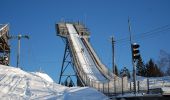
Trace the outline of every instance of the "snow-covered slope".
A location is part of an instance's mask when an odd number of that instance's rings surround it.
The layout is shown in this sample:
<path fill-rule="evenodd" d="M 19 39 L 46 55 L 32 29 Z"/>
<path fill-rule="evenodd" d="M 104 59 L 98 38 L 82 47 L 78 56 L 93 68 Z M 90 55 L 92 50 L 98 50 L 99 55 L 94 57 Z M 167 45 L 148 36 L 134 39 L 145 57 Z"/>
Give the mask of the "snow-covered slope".
<path fill-rule="evenodd" d="M 26 72 L 18 68 L 8 67 L 9 66 L 0 65 L 0 98 L 1 100 L 8 99 L 12 100 L 33 99 L 40 100 L 44 99 L 53 100 L 94 100 L 103 100 L 108 99 L 106 96 L 96 90 L 93 89 L 88 87 L 82 87 L 84 88 L 76 87 L 70 88 L 54 83 L 52 79 L 46 74 L 42 73 L 32 73 Z"/>
<path fill-rule="evenodd" d="M 46 73 L 36 72 L 31 72 L 36 75 L 37 75 L 42 78 L 49 82 L 54 82 L 52 78 L 47 75 Z"/>

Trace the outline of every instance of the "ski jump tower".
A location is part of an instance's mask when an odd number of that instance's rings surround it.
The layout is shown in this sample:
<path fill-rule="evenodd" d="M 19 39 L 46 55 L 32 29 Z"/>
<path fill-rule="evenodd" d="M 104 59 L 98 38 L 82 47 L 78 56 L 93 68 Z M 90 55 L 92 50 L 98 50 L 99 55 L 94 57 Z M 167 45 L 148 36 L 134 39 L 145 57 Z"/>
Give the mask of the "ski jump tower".
<path fill-rule="evenodd" d="M 59 79 L 59 85 L 61 82 L 63 77 L 64 80 L 64 76 L 66 80 L 64 83 L 65 85 L 69 86 L 73 86 L 72 80 L 71 76 L 76 76 L 77 78 L 77 85 L 80 86 L 86 86 L 94 88 L 99 91 L 109 96 L 113 96 L 119 94 L 129 93 L 132 92 L 131 88 L 135 87 L 131 85 L 131 81 L 128 81 L 127 77 L 120 77 L 111 72 L 101 61 L 88 40 L 89 40 L 89 37 L 90 33 L 84 25 L 80 23 L 61 22 L 61 23 L 56 24 L 57 34 L 59 36 L 64 40 L 65 44 L 65 48 L 61 71 Z M 144 94 L 147 90 L 147 89 L 146 85 L 140 85 L 139 87 L 139 81 L 138 83 L 138 92 L 142 90 Z M 68 66 L 71 66 L 75 74 L 65 73 L 67 68 L 68 73 L 69 71 L 70 73 L 70 68 L 68 72 Z M 149 84 L 147 83 L 143 83 L 142 81 L 142 84 Z M 70 81 L 67 81 L 69 79 L 70 77 Z"/>
<path fill-rule="evenodd" d="M 77 78 L 77 85 L 80 86 L 87 86 L 92 87 L 106 94 L 109 94 L 120 93 L 122 90 L 127 91 L 127 78 L 121 78 L 115 75 L 103 64 L 95 52 L 89 41 L 90 32 L 88 30 L 83 24 L 79 23 L 62 22 L 57 24 L 56 23 L 57 35 L 59 36 L 64 40 L 65 44 L 65 48 L 64 55 L 63 59 L 62 66 L 59 79 L 59 84 L 61 84 L 61 79 L 65 77 L 66 80 L 67 80 L 69 77 L 71 81 L 71 76 L 76 76 Z M 66 74 L 66 68 L 68 71 L 68 66 L 72 66 L 72 67 L 74 71 L 75 75 L 70 74 Z M 65 81 L 65 86 L 68 81 Z M 115 80 L 113 79 L 114 75 L 115 76 Z M 115 81 L 115 85 L 114 87 L 114 83 Z"/>
<path fill-rule="evenodd" d="M 72 82 L 72 79 L 73 78 L 70 78 L 75 76 L 77 79 L 77 85 L 79 86 L 83 86 L 82 83 L 77 75 L 77 73 L 74 66 L 75 66 L 72 56 L 71 47 L 70 49 L 69 40 L 68 42 L 67 38 L 69 35 L 68 29 L 67 28 L 66 23 L 70 23 L 71 22 L 61 22 L 57 24 L 56 25 L 57 36 L 60 36 L 63 40 L 65 44 L 64 56 L 63 59 L 62 63 L 61 70 L 59 78 L 59 82 L 57 83 L 61 84 L 62 82 L 62 80 L 68 81 L 67 80 L 69 77 Z M 89 37 L 90 33 L 86 27 L 85 29 L 85 25 L 81 24 L 83 23 L 77 22 L 76 23 L 72 23 L 70 24 L 74 24 L 74 26 L 79 35 L 87 39 L 88 41 L 89 39 Z M 66 69 L 71 70 L 67 68 L 70 67 L 73 69 L 74 73 L 75 74 L 70 73 L 72 74 L 69 73 L 69 75 L 66 71 Z"/>
<path fill-rule="evenodd" d="M 5 65 L 9 65 L 10 54 L 10 50 L 9 41 L 8 42 L 9 38 L 9 25 L 7 24 L 0 24 L 0 64 Z"/>

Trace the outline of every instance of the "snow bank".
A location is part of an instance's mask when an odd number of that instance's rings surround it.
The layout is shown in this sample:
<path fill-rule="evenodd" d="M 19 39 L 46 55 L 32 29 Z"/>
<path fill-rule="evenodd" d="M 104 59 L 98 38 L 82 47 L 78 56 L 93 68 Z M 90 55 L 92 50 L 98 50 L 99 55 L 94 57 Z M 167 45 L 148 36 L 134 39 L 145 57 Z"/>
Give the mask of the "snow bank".
<path fill-rule="evenodd" d="M 96 90 L 88 87 L 76 88 L 72 87 L 74 88 L 70 88 L 66 93 L 64 97 L 65 100 L 108 100 L 108 99 L 104 94 L 100 93 Z"/>
<path fill-rule="evenodd" d="M 170 87 L 163 87 L 162 90 L 166 96 L 166 94 L 170 95 Z"/>
<path fill-rule="evenodd" d="M 94 89 L 87 87 L 74 87 L 70 88 L 54 83 L 50 77 L 47 74 L 43 73 L 39 73 L 37 72 L 33 74 L 34 73 L 29 73 L 22 70 L 18 68 L 9 67 L 9 66 L 0 65 L 0 100 L 28 100 L 32 99 L 41 100 L 103 100 L 108 99 L 106 96 L 99 92 Z"/>
<path fill-rule="evenodd" d="M 47 75 L 46 73 L 36 72 L 31 72 L 34 74 L 44 79 L 49 82 L 54 82 L 52 78 Z"/>

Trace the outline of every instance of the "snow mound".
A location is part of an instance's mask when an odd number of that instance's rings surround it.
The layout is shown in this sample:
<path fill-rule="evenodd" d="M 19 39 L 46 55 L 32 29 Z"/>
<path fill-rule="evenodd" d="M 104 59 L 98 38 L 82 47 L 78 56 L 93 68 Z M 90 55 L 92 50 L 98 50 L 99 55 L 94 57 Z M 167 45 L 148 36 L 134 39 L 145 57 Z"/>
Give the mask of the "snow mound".
<path fill-rule="evenodd" d="M 108 100 L 108 98 L 106 98 L 104 94 L 100 93 L 96 90 L 88 87 L 74 88 L 75 87 L 71 88 L 67 91 L 65 96 L 64 97 L 65 100 Z M 86 96 L 81 96 L 84 95 L 85 95 L 86 93 Z M 95 94 L 98 93 L 97 95 Z"/>
<path fill-rule="evenodd" d="M 44 79 L 49 82 L 54 82 L 52 78 L 47 75 L 46 73 L 36 72 L 31 72 L 34 74 Z"/>
<path fill-rule="evenodd" d="M 109 98 L 96 90 L 88 87 L 73 87 L 71 88 L 60 85 L 50 81 L 52 81 L 52 80 L 47 74 L 41 73 L 32 73 L 26 72 L 18 68 L 16 68 L 8 66 L 0 65 L 0 100 L 28 100 L 32 99 L 41 100 L 73 100 L 105 100 Z"/>

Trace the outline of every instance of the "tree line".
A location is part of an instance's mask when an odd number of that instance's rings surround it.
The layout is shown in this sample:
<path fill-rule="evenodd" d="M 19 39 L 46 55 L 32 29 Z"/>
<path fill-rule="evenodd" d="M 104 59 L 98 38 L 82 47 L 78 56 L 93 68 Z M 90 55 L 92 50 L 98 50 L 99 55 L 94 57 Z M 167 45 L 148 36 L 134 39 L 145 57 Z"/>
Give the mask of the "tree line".
<path fill-rule="evenodd" d="M 146 77 L 155 77 L 170 76 L 170 54 L 169 54 L 166 52 L 162 50 L 160 52 L 159 59 L 156 64 L 153 60 L 154 59 L 150 59 L 147 63 L 145 63 L 143 61 L 141 56 L 138 60 L 137 58 L 136 65 L 136 75 Z M 118 69 L 116 65 L 115 67 L 115 74 L 119 76 L 128 76 L 130 79 L 131 75 L 130 72 L 127 67 L 125 67 L 118 72 Z"/>

